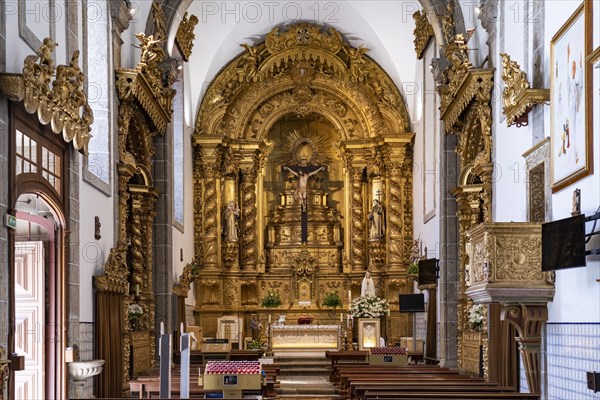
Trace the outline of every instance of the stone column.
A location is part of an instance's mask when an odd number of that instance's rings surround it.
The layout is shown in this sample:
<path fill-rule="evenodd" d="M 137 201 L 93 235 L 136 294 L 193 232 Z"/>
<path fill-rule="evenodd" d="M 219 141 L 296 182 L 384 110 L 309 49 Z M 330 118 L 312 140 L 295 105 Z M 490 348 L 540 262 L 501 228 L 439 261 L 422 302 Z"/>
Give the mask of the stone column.
<path fill-rule="evenodd" d="M 241 223 L 242 253 L 241 258 L 242 270 L 247 271 L 256 271 L 256 230 L 257 224 L 256 217 L 257 213 L 256 196 L 257 169 L 255 164 L 242 169 L 241 184 L 241 202 L 242 224 Z"/>
<path fill-rule="evenodd" d="M 124 42 L 121 38 L 121 34 L 129 28 L 129 22 L 133 17 L 129 10 L 125 1 L 110 1 L 110 10 L 112 21 L 113 63 L 115 68 L 121 67 L 121 47 Z"/>
<path fill-rule="evenodd" d="M 358 271 L 365 270 L 367 267 L 366 263 L 365 234 L 365 219 L 364 210 L 363 187 L 363 167 L 353 167 L 351 173 L 352 184 L 351 203 L 352 233 L 352 264 L 353 270 Z"/>
<path fill-rule="evenodd" d="M 458 157 L 455 151 L 457 140 L 455 135 L 444 135 L 442 139 L 441 164 L 442 177 L 441 181 L 440 224 L 440 277 L 439 282 L 440 314 L 440 331 L 438 345 L 438 357 L 442 365 L 449 367 L 457 367 L 457 316 L 456 312 L 457 304 L 459 275 L 458 270 L 458 227 L 456 198 L 449 191 L 458 184 Z"/>

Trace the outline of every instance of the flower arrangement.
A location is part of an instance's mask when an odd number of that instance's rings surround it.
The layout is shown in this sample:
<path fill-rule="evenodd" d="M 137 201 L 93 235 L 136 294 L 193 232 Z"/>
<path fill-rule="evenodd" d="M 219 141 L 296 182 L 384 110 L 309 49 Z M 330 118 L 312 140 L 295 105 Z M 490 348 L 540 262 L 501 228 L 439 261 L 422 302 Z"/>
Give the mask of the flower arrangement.
<path fill-rule="evenodd" d="M 469 308 L 468 315 L 468 320 L 470 324 L 472 329 L 476 331 L 481 331 L 483 324 L 483 304 L 474 304 Z"/>
<path fill-rule="evenodd" d="M 373 296 L 360 296 L 352 301 L 351 305 L 350 310 L 352 317 L 361 318 L 378 318 L 382 316 L 389 311 L 389 305 L 388 301 L 379 297 Z"/>
<path fill-rule="evenodd" d="M 252 349 L 256 350 L 259 349 L 263 349 L 265 342 L 258 339 L 256 339 L 251 342 L 250 341 L 249 348 Z"/>
<path fill-rule="evenodd" d="M 144 314 L 143 308 L 138 304 L 137 303 L 133 303 L 128 306 L 128 317 L 133 320 L 138 319 Z"/>
<path fill-rule="evenodd" d="M 282 303 L 282 301 L 278 292 L 276 291 L 268 291 L 267 295 L 263 298 L 261 304 L 263 307 L 270 308 L 274 308 L 279 307 Z"/>
<path fill-rule="evenodd" d="M 408 275 L 418 275 L 419 271 L 419 266 L 417 262 L 414 262 L 410 264 L 407 272 Z"/>
<path fill-rule="evenodd" d="M 342 302 L 340 297 L 338 293 L 334 291 L 330 291 L 325 295 L 323 303 L 323 306 L 334 308 L 340 307 L 342 306 Z"/>

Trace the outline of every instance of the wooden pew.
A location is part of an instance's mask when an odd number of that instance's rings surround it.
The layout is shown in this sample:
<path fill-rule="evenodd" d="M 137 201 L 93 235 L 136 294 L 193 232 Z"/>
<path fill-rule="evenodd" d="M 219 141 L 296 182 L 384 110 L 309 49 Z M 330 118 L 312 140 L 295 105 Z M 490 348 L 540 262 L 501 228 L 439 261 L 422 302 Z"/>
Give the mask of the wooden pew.
<path fill-rule="evenodd" d="M 540 394 L 496 392 L 483 392 L 473 391 L 451 392 L 447 391 L 433 392 L 392 393 L 372 391 L 367 391 L 365 395 L 365 400 L 383 399 L 392 400 L 447 400 L 451 399 L 470 400 L 540 400 Z"/>

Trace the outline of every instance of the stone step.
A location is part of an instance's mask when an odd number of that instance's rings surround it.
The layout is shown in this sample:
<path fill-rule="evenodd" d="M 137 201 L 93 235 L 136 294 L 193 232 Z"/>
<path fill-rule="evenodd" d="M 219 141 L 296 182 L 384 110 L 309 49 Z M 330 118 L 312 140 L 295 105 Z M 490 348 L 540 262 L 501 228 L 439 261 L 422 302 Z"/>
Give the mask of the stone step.
<path fill-rule="evenodd" d="M 338 396 L 333 394 L 325 396 L 319 395 L 305 395 L 287 394 L 283 394 L 285 395 L 281 395 L 277 396 L 281 399 L 298 400 L 330 400 L 340 398 L 339 394 Z"/>

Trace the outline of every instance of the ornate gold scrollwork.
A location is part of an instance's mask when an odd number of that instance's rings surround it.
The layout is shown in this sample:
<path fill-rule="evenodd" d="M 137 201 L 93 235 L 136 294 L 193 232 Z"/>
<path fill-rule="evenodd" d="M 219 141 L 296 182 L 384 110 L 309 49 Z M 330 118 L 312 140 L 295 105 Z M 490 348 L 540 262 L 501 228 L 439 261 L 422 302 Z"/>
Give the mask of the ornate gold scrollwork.
<path fill-rule="evenodd" d="M 515 125 L 518 127 L 528 125 L 528 113 L 535 105 L 543 103 L 549 102 L 550 98 L 550 89 L 532 89 L 527 79 L 527 74 L 521 70 L 519 64 L 511 59 L 509 55 L 505 53 L 500 53 L 503 59 L 503 72 L 502 77 L 505 84 L 503 95 L 503 111 L 507 118 L 507 126 Z"/>
<path fill-rule="evenodd" d="M 114 292 L 122 294 L 126 294 L 127 286 L 127 282 L 129 275 L 129 271 L 126 260 L 127 254 L 127 244 L 123 241 L 118 241 L 116 248 L 111 248 L 104 266 L 104 271 L 103 275 L 94 277 L 94 285 L 97 290 L 109 292 Z"/>
<path fill-rule="evenodd" d="M 417 11 L 412 15 L 415 22 L 414 37 L 415 35 L 414 42 L 415 50 L 417 55 L 417 59 L 422 59 L 425 51 L 431 39 L 434 35 L 433 29 L 428 20 L 425 12 Z"/>
<path fill-rule="evenodd" d="M 186 264 L 179 279 L 179 282 L 173 285 L 173 292 L 178 296 L 187 298 L 192 283 L 198 268 L 194 260 L 192 263 Z"/>
<path fill-rule="evenodd" d="M 36 55 L 30 55 L 25 58 L 22 74 L 0 74 L 0 89 L 10 100 L 18 102 L 23 101 L 25 109 L 30 113 L 37 112 L 39 121 L 44 125 L 50 123 L 53 132 L 57 134 L 61 133 L 66 142 L 73 142 L 73 147 L 85 155 L 88 155 L 88 145 L 90 138 L 90 127 L 93 122 L 93 113 L 88 103 L 84 88 L 85 76 L 79 67 L 79 50 L 74 51 L 69 65 L 60 65 L 55 68 L 52 55 L 57 44 L 50 38 L 45 38 Z"/>
<path fill-rule="evenodd" d="M 152 7 L 155 30 L 150 36 L 143 33 L 136 34 L 141 46 L 141 58 L 135 69 L 116 69 L 117 79 L 115 83 L 120 100 L 124 102 L 136 99 L 151 119 L 160 134 L 164 133 L 168 122 L 170 122 L 172 113 L 172 100 L 176 90 L 171 87 L 175 80 L 176 73 L 173 69 L 165 71 L 162 64 L 165 60 L 165 53 L 163 49 L 163 43 L 166 38 L 164 16 L 156 0 Z"/>
<path fill-rule="evenodd" d="M 198 22 L 198 18 L 194 15 L 190 15 L 188 19 L 188 13 L 186 12 L 183 17 L 178 28 L 175 39 L 175 42 L 180 50 L 183 60 L 187 62 L 191 54 L 195 37 L 194 29 Z"/>

